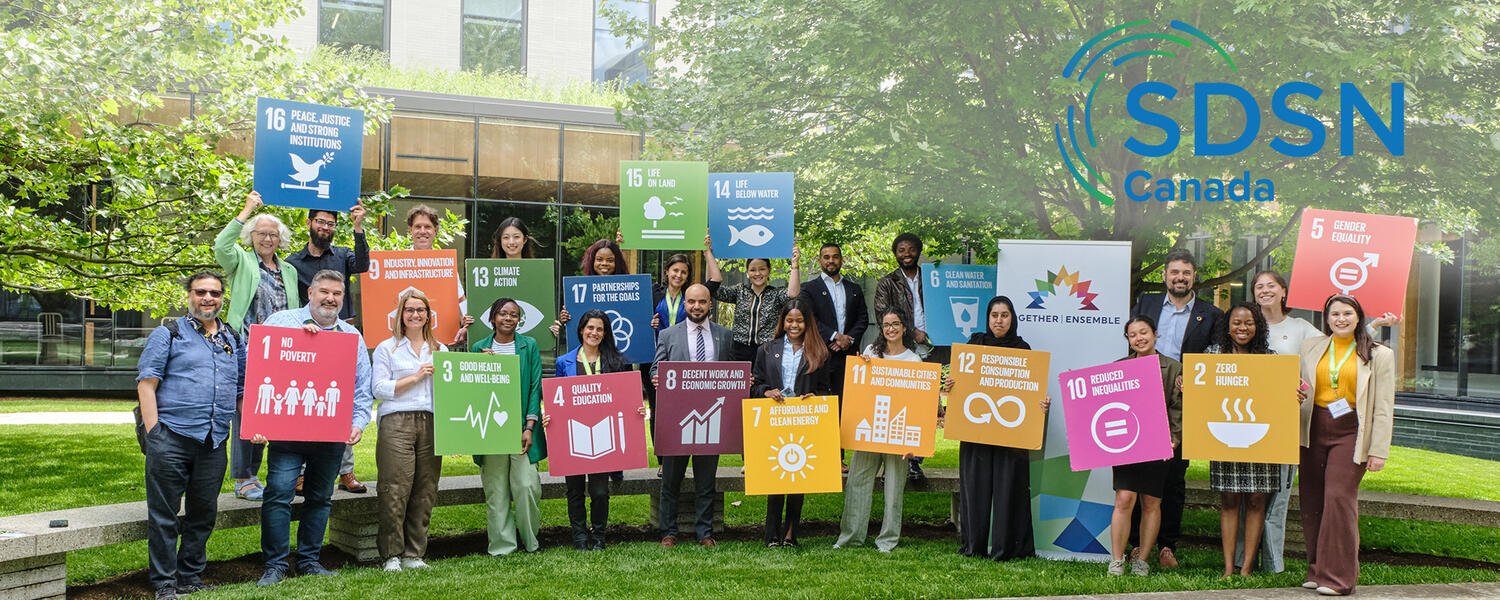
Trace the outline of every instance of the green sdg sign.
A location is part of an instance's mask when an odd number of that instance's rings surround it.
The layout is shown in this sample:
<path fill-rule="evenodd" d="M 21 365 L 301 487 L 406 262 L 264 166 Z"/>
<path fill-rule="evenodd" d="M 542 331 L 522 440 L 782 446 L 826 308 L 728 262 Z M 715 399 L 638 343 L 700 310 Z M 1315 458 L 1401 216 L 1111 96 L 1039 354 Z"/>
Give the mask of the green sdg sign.
<path fill-rule="evenodd" d="M 494 335 L 490 310 L 494 301 L 500 298 L 516 299 L 521 314 L 516 333 L 532 337 L 537 342 L 539 351 L 553 350 L 556 340 L 547 327 L 555 320 L 556 287 L 553 259 L 467 259 L 465 263 L 465 271 L 468 315 L 474 318 L 474 323 L 469 326 L 468 339 L 472 345 Z"/>
<path fill-rule="evenodd" d="M 433 355 L 434 373 L 434 418 L 435 452 L 439 455 L 518 454 L 522 449 L 521 439 L 525 416 L 522 412 L 520 363 L 518 356 L 474 353 L 439 352 Z"/>
<path fill-rule="evenodd" d="M 703 162 L 640 161 L 620 161 L 620 223 L 624 248 L 668 250 L 703 250 L 703 238 L 707 235 L 708 189 L 708 165 Z"/>

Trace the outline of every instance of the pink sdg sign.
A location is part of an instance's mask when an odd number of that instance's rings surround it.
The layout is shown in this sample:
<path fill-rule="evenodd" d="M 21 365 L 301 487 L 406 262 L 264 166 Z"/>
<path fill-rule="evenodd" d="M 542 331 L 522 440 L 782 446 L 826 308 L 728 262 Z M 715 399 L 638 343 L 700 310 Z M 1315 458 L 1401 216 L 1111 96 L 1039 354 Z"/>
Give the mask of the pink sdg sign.
<path fill-rule="evenodd" d="M 1079 471 L 1168 458 L 1173 454 L 1158 357 L 1154 355 L 1060 373 L 1059 381 L 1064 397 L 1064 413 L 1072 471 Z"/>
<path fill-rule="evenodd" d="M 545 431 L 548 440 L 549 474 L 560 476 L 610 472 L 648 467 L 644 418 L 638 411 L 643 405 L 640 373 L 632 372 L 614 373 L 543 379 L 544 414 L 551 417 Z"/>

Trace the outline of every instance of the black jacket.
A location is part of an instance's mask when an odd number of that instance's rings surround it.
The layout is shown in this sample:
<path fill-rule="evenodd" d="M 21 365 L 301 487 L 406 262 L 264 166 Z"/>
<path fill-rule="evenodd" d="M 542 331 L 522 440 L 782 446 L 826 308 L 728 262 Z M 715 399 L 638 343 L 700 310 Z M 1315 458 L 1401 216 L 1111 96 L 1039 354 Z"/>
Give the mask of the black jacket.
<path fill-rule="evenodd" d="M 1198 296 L 1194 302 L 1181 346 L 1182 353 L 1203 353 L 1210 344 L 1214 330 L 1220 320 L 1224 318 L 1224 313 L 1210 301 Z M 1143 315 L 1151 317 L 1160 327 L 1161 315 L 1165 292 L 1152 292 L 1141 295 L 1131 310 L 1131 317 Z"/>
<path fill-rule="evenodd" d="M 782 362 L 785 340 L 783 336 L 774 338 L 758 347 L 752 368 L 752 382 L 750 392 L 751 397 L 764 397 L 766 392 L 772 389 L 780 389 L 782 381 Z M 827 361 L 816 370 L 810 373 L 805 373 L 806 357 L 799 364 L 799 371 L 795 380 L 793 392 L 797 395 L 810 393 L 818 395 L 832 395 L 832 386 L 829 374 L 830 366 Z"/>
<path fill-rule="evenodd" d="M 802 283 L 800 297 L 811 304 L 819 332 L 823 340 L 829 341 L 837 331 L 835 324 L 836 312 L 829 291 L 820 275 Z M 868 314 L 862 289 L 846 278 L 843 280 L 847 306 L 843 332 L 853 338 L 854 342 L 840 354 L 851 355 L 857 353 L 868 325 Z"/>

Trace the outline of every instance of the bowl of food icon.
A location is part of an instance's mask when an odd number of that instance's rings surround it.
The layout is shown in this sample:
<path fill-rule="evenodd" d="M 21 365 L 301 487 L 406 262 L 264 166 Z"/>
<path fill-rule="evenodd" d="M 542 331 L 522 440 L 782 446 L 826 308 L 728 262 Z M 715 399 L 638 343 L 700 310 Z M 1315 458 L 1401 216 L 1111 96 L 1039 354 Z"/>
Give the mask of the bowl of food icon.
<path fill-rule="evenodd" d="M 1231 448 L 1241 449 L 1250 447 L 1264 438 L 1269 431 L 1269 423 L 1243 422 L 1207 422 L 1208 427 L 1214 437 Z"/>

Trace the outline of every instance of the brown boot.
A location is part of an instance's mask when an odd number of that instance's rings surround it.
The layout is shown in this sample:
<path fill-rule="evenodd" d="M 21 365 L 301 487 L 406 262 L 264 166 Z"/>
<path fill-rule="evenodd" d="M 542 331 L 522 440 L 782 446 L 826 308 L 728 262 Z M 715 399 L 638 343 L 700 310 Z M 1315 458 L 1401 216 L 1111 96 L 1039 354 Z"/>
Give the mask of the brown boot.
<path fill-rule="evenodd" d="M 358 481 L 352 472 L 339 475 L 338 488 L 349 492 L 359 494 L 366 493 L 368 489 L 366 485 Z"/>
<path fill-rule="evenodd" d="M 295 488 L 295 495 L 305 495 L 304 488 L 304 476 L 300 475 L 297 478 Z"/>

